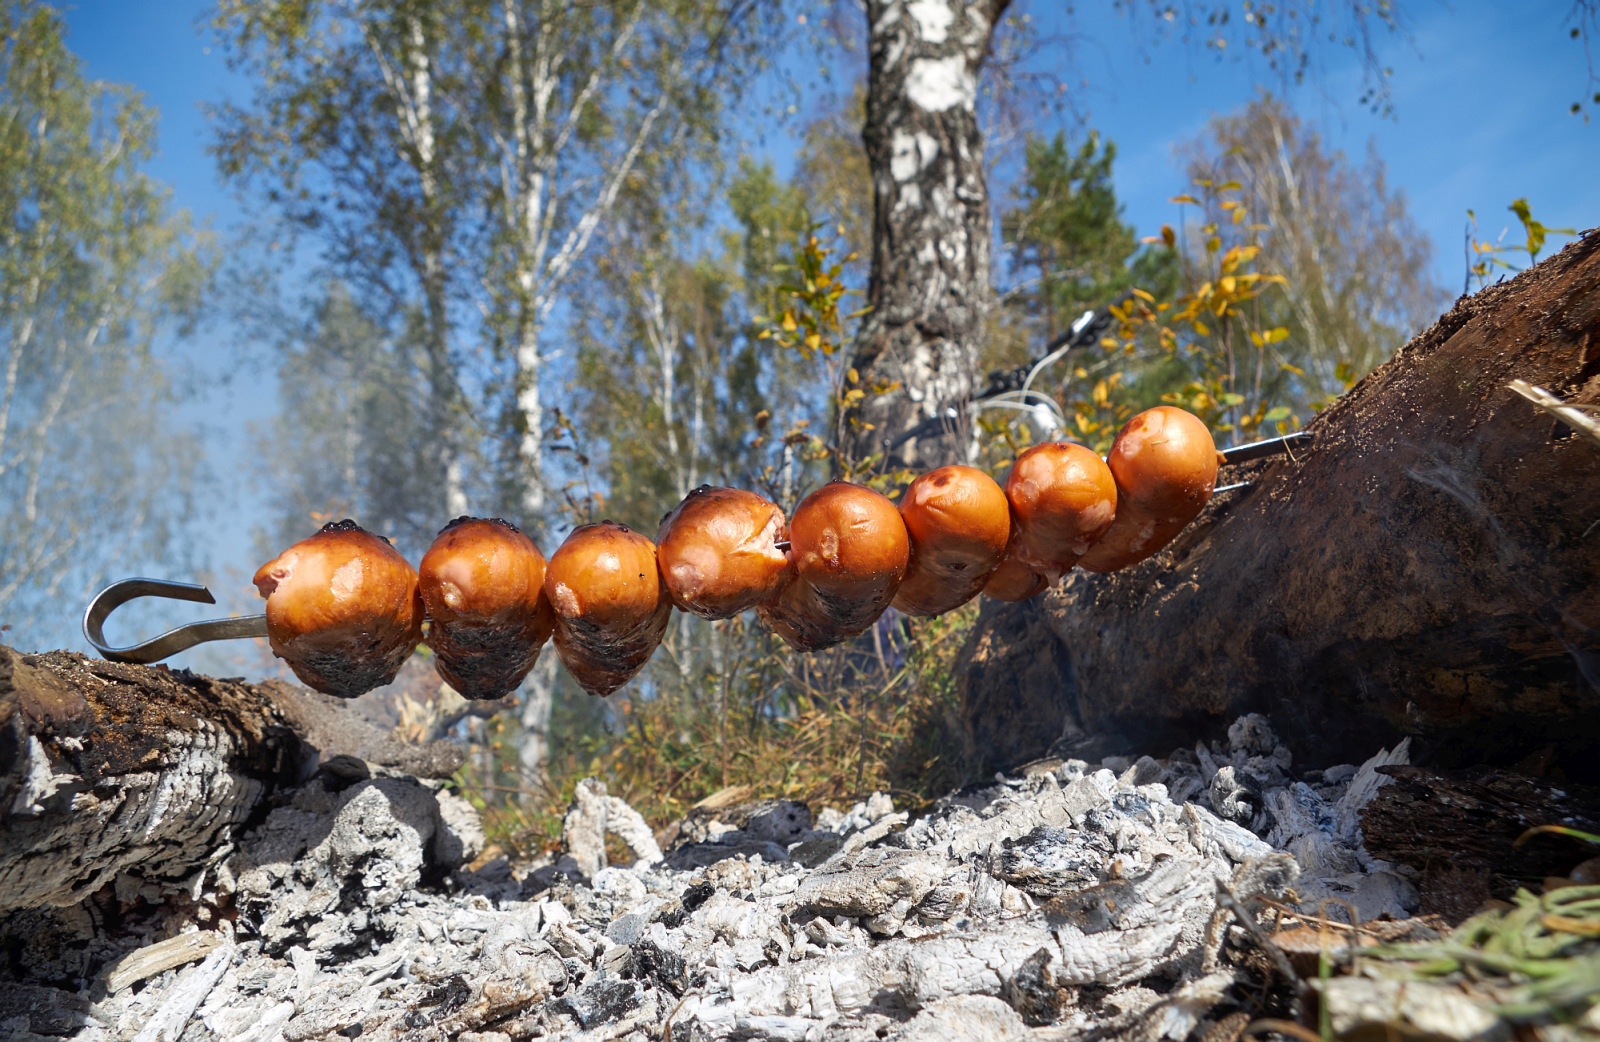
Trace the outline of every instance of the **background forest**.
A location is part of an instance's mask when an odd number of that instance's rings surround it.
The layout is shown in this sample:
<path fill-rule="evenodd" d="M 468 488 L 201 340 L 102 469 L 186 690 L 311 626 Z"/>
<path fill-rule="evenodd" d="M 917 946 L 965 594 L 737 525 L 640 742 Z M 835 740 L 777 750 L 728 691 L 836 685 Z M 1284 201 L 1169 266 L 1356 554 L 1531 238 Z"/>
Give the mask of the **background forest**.
<path fill-rule="evenodd" d="M 443 522 L 464 513 L 512 518 L 549 554 L 572 526 L 607 517 L 652 534 L 661 516 L 700 483 L 757 489 L 788 511 L 811 489 L 841 473 L 892 491 L 904 481 L 882 418 L 919 391 L 862 363 L 873 321 L 874 171 L 862 130 L 875 116 L 868 89 L 869 24 L 856 4 L 717 0 L 564 4 L 530 0 L 225 0 L 201 12 L 200 37 L 228 62 L 230 89 L 206 100 L 206 160 L 249 217 L 221 230 L 193 220 L 147 170 L 157 147 L 157 115 L 134 90 L 89 79 L 58 9 L 2 0 L 0 63 L 0 621 L 19 647 L 78 646 L 72 617 L 96 584 L 139 572 L 241 585 L 255 565 L 329 520 L 352 516 L 417 560 Z M 1520 199 L 1465 199 L 1465 253 L 1449 265 L 1374 150 L 1349 156 L 1295 106 L 1324 68 L 1360 85 L 1339 103 L 1394 115 L 1390 63 L 1406 60 L 1409 26 L 1390 4 L 1169 5 L 1132 0 L 1115 6 L 1145 55 L 1161 62 L 1243 58 L 1255 88 L 1231 111 L 1200 114 L 1170 153 L 1167 221 L 1135 228 L 1118 189 L 1119 143 L 1095 128 L 1083 36 L 1061 11 L 1001 2 L 974 103 L 988 200 L 965 378 L 973 387 L 1028 372 L 1029 389 L 975 412 L 975 427 L 941 444 L 999 476 L 1027 443 L 1065 436 L 1103 450 L 1129 415 L 1163 401 L 1197 411 L 1227 444 L 1298 428 L 1469 289 L 1560 244 Z M 887 615 L 866 640 L 811 657 L 793 654 L 749 616 L 715 624 L 679 613 L 646 673 L 605 703 L 581 693 L 548 653 L 515 700 L 472 706 L 439 685 L 423 649 L 393 686 L 363 697 L 371 712 L 416 738 L 466 734 L 475 752 L 461 782 L 496 815 L 504 843 L 538 844 L 576 779 L 596 773 L 648 815 L 663 820 L 728 784 L 825 804 L 882 788 L 916 801 L 961 783 L 972 768 L 954 732 L 955 661 L 977 603 L 935 621 Z M 275 414 L 251 427 L 246 450 L 217 451 L 228 416 L 195 413 L 218 366 L 277 388 Z M 1553 54 L 1589 53 L 1597 8 L 1553 6 L 1540 23 Z M 1575 66 L 1569 130 L 1592 148 L 1599 83 L 1586 59 Z M 234 660 L 196 658 L 196 668 L 264 675 L 278 669 L 263 645 Z M 1075 350 L 1035 366 L 1091 308 L 1112 320 Z M 242 518 L 207 491 L 240 474 L 260 506 Z M 208 528 L 248 533 L 250 560 L 218 560 Z M 1552 224 L 1593 224 L 1593 212 L 1554 213 Z"/>

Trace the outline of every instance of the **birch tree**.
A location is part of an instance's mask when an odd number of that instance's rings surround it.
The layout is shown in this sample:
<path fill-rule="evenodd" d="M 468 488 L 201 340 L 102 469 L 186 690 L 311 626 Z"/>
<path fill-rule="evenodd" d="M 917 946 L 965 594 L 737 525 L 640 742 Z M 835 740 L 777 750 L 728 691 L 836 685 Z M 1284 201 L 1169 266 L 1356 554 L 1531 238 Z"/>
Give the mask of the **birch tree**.
<path fill-rule="evenodd" d="M 931 468 L 953 460 L 951 437 L 901 439 L 900 435 L 926 420 L 942 418 L 954 404 L 971 395 L 978 374 L 977 353 L 990 286 L 990 220 L 988 191 L 977 108 L 979 78 L 997 24 L 1010 0 L 867 0 L 869 79 L 864 137 L 873 179 L 874 214 L 871 273 L 865 302 L 870 309 L 857 334 L 851 364 L 871 391 L 841 417 L 839 443 L 850 466 Z"/>
<path fill-rule="evenodd" d="M 158 331 L 193 315 L 208 270 L 182 213 L 169 210 L 166 189 L 140 171 L 155 144 L 155 117 L 131 91 L 84 79 L 78 59 L 66 47 L 61 16 L 44 5 L 0 2 L 0 622 L 14 630 L 9 641 L 64 640 L 71 632 L 72 608 L 115 560 L 127 568 L 167 553 L 178 518 L 184 517 L 195 452 L 164 421 L 172 399 L 167 377 L 150 350 Z"/>
<path fill-rule="evenodd" d="M 1318 136 L 1278 99 L 1265 95 L 1235 114 L 1214 119 L 1204 134 L 1185 147 L 1191 180 L 1239 183 L 1251 218 L 1268 226 L 1261 254 L 1262 269 L 1284 277 L 1281 317 L 1291 334 L 1283 358 L 1304 372 L 1298 396 L 1301 402 L 1331 400 L 1433 321 L 1447 302 L 1447 293 L 1430 279 L 1431 242 L 1412 220 L 1405 195 L 1388 187 L 1383 164 L 1374 154 L 1358 167 L 1339 152 L 1327 150 Z M 1233 223 L 1214 210 L 1205 216 L 1230 230 Z"/>
<path fill-rule="evenodd" d="M 217 109 L 218 138 L 214 147 L 223 174 L 241 187 L 257 190 L 294 231 L 312 234 L 328 267 L 351 285 L 370 313 L 388 316 L 391 335 L 412 325 L 426 349 L 421 369 L 430 387 L 423 467 L 436 491 L 431 511 L 443 520 L 467 510 L 462 455 L 468 451 L 472 414 L 462 391 L 455 338 L 474 238 L 469 145 L 444 99 L 458 87 L 460 71 L 445 65 L 441 37 L 461 27 L 440 5 L 399 0 L 374 3 L 222 0 L 214 24 L 234 66 L 256 80 L 250 104 Z"/>
<path fill-rule="evenodd" d="M 428 345 L 439 471 L 446 487 L 445 517 L 467 509 L 462 465 L 481 450 L 483 463 L 500 466 L 490 489 L 477 489 L 480 507 L 509 508 L 534 530 L 546 520 L 544 372 L 551 316 L 644 155 L 684 147 L 715 125 L 721 92 L 757 58 L 779 6 L 749 0 L 655 3 L 627 0 L 577 5 L 548 0 L 224 0 L 216 23 L 238 66 L 257 81 L 250 105 L 223 109 L 218 150 L 225 174 L 259 186 L 286 219 L 318 237 L 334 270 L 384 301 L 392 314 L 420 313 Z"/>

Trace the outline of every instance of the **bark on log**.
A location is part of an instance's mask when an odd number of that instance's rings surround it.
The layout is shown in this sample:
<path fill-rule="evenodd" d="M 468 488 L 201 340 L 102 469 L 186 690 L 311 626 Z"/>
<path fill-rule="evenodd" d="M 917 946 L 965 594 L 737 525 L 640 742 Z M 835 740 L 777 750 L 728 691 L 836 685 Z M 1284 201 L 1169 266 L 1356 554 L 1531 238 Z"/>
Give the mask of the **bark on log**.
<path fill-rule="evenodd" d="M 127 873 L 143 882 L 176 887 L 226 854 L 236 828 L 247 822 L 277 786 L 297 782 L 331 758 L 350 757 L 430 776 L 448 775 L 460 762 L 460 751 L 444 743 L 418 749 L 393 741 L 335 699 L 275 681 L 254 685 L 166 669 L 104 662 L 65 652 L 26 655 L 0 645 L 0 911 L 76 903 Z"/>
<path fill-rule="evenodd" d="M 1291 458 L 1223 470 L 1218 484 L 1250 479 L 1250 489 L 1220 497 L 1158 557 L 1108 576 L 1074 572 L 1047 596 L 1019 604 L 987 603 L 960 663 L 964 718 L 978 758 L 1000 768 L 1054 750 L 1059 754 L 1160 753 L 1213 734 L 1245 711 L 1268 713 L 1307 767 L 1353 761 L 1409 732 L 1440 767 L 1475 762 L 1509 764 L 1552 741 L 1568 774 L 1590 780 L 1600 769 L 1592 754 L 1600 729 L 1600 450 L 1505 388 L 1519 377 L 1580 403 L 1600 401 L 1600 231 L 1592 233 L 1513 280 L 1467 298 L 1313 421 L 1314 447 Z"/>

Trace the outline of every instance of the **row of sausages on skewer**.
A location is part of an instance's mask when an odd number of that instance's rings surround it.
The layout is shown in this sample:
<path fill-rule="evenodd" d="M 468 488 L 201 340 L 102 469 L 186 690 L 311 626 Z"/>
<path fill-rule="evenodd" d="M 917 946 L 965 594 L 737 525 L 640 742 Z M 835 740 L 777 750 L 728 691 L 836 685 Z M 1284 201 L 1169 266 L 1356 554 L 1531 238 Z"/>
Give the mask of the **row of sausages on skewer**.
<path fill-rule="evenodd" d="M 753 609 L 770 629 L 801 652 L 831 647 L 865 632 L 888 607 L 926 618 L 954 610 L 980 593 L 1011 602 L 1035 596 L 1073 567 L 1106 573 L 1147 558 L 1163 547 L 1200 512 L 1213 491 L 1220 457 L 1205 425 L 1189 412 L 1165 405 L 1138 414 L 1121 429 L 1105 461 L 1083 445 L 1061 441 L 1036 445 L 1017 456 L 1003 488 L 982 471 L 967 466 L 944 466 L 914 479 L 897 505 L 871 489 L 841 481 L 807 495 L 787 521 L 778 507 L 753 491 L 701 486 L 664 517 L 656 541 L 610 521 L 576 527 L 548 561 L 530 538 L 506 521 L 461 517 L 443 528 L 416 570 L 387 541 L 348 521 L 333 523 L 261 567 L 253 579 L 266 604 L 269 643 L 304 683 L 326 693 L 350 698 L 390 681 L 426 635 L 439 675 L 467 699 L 500 698 L 520 685 L 550 638 L 569 673 L 592 695 L 608 696 L 640 671 L 662 639 L 673 607 L 715 621 Z"/>

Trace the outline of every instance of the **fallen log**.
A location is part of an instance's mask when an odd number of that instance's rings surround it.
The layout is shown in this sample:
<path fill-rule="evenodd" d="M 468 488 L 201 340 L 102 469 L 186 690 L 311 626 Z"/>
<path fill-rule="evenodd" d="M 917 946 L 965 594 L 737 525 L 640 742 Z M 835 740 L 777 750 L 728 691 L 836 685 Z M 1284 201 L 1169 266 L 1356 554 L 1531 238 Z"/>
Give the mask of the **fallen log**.
<path fill-rule="evenodd" d="M 1472 768 L 1457 772 L 1439 772 L 1411 765 L 1379 766 L 1377 771 L 1393 778 L 1360 813 L 1366 850 L 1376 858 L 1417 869 L 1422 908 L 1456 923 L 1476 912 L 1486 897 L 1509 899 L 1518 887 L 1536 887 L 1547 877 L 1563 877 L 1595 853 L 1593 847 L 1576 837 L 1555 833 L 1526 834 L 1537 826 L 1558 826 L 1590 833 L 1600 832 L 1600 789 L 1493 768 Z"/>
<path fill-rule="evenodd" d="M 0 911 L 75 904 L 111 883 L 179 887 L 227 854 L 237 828 L 250 821 L 279 787 L 299 783 L 319 766 L 343 758 L 336 768 L 360 772 L 368 764 L 390 766 L 426 777 L 444 777 L 460 765 L 461 753 L 446 742 L 418 748 L 394 741 L 335 699 L 276 681 L 253 685 L 180 671 L 99 661 L 64 652 L 24 654 L 0 645 Z"/>
<path fill-rule="evenodd" d="M 1509 764 L 1553 741 L 1561 767 L 1574 777 L 1596 778 L 1600 721 L 1600 448 L 1506 388 L 1516 378 L 1544 387 L 1570 402 L 1600 401 L 1600 232 L 1593 232 L 1516 278 L 1458 301 L 1451 311 L 1311 422 L 1315 445 L 1288 458 L 1223 469 L 1218 485 L 1248 480 L 1248 489 L 1218 497 L 1176 541 L 1147 562 L 1104 576 L 1075 571 L 1046 596 L 1018 604 L 987 602 L 958 665 L 965 725 L 977 760 L 1003 768 L 1042 755 L 1158 754 L 1215 733 L 1243 712 L 1267 713 L 1306 767 L 1350 762 L 1406 733 L 1441 767 L 1478 762 Z"/>

